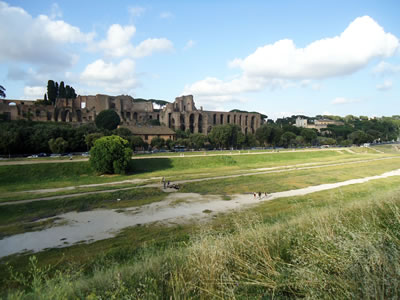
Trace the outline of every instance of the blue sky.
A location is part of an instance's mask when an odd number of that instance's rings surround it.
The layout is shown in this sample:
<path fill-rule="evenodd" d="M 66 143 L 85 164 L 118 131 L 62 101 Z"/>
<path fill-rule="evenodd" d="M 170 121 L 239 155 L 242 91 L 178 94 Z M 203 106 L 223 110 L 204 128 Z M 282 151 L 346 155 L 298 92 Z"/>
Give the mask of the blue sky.
<path fill-rule="evenodd" d="M 170 1 L 18 1 L 0 2 L 0 84 L 5 86 L 8 99 L 35 99 L 43 97 L 48 78 L 71 85 L 82 95 L 102 93 L 111 95 L 128 94 L 134 97 L 163 99 L 170 101 L 183 94 L 193 94 L 197 106 L 209 110 L 230 110 L 235 108 L 261 112 L 272 118 L 301 114 L 313 116 L 318 114 L 384 116 L 399 114 L 400 40 L 399 1 Z"/>

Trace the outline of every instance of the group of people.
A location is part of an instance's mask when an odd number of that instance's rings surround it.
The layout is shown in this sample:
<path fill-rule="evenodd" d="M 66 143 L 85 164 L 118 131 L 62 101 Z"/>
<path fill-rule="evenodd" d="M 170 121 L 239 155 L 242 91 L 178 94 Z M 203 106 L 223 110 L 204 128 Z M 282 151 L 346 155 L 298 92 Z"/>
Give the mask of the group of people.
<path fill-rule="evenodd" d="M 256 199 L 258 194 L 258 198 L 261 199 L 262 197 L 262 193 L 260 192 L 256 193 L 256 192 L 253 193 L 254 199 Z M 268 195 L 266 191 L 264 194 L 264 197 L 267 197 Z"/>
<path fill-rule="evenodd" d="M 163 183 L 163 187 L 164 189 L 168 188 L 172 188 L 178 190 L 179 190 L 180 186 L 177 184 L 171 184 L 170 181 L 166 181 L 164 177 L 163 176 L 161 182 Z"/>

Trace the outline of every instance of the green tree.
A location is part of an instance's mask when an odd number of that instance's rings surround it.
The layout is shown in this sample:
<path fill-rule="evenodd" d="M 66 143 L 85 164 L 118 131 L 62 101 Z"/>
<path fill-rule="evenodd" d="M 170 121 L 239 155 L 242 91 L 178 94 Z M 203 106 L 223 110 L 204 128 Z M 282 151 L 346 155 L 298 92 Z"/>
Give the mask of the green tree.
<path fill-rule="evenodd" d="M 74 88 L 68 85 L 66 85 L 65 90 L 65 94 L 66 92 L 65 98 L 70 99 L 75 99 L 77 97 L 77 93 L 76 95 Z"/>
<path fill-rule="evenodd" d="M 90 151 L 90 157 L 89 161 L 91 165 L 95 171 L 101 174 L 123 174 L 128 170 L 131 159 L 132 154 L 132 150 L 129 145 L 128 141 L 116 135 L 103 137 L 95 141 L 94 145 Z"/>
<path fill-rule="evenodd" d="M 85 137 L 85 142 L 87 146 L 87 149 L 91 149 L 95 142 L 95 141 L 104 136 L 103 133 L 90 133 L 92 134 L 87 134 Z"/>
<path fill-rule="evenodd" d="M 306 128 L 302 128 L 300 133 L 301 137 L 303 137 L 305 143 L 311 144 L 316 140 L 317 136 L 317 134 L 315 130 Z"/>
<path fill-rule="evenodd" d="M 62 137 L 59 137 L 55 139 L 51 139 L 48 141 L 49 147 L 52 153 L 64 153 L 68 146 L 68 142 L 63 139 Z"/>
<path fill-rule="evenodd" d="M 133 149 L 135 152 L 137 148 L 141 148 L 145 146 L 146 143 L 143 140 L 140 136 L 131 136 L 129 139 L 130 144 L 132 149 Z"/>
<path fill-rule="evenodd" d="M 108 109 L 109 110 L 104 110 L 100 112 L 97 116 L 95 120 L 95 123 L 98 128 L 112 130 L 116 129 L 120 122 L 121 121 L 119 116 L 114 110 Z"/>
<path fill-rule="evenodd" d="M 58 97 L 61 98 L 66 98 L 66 90 L 64 84 L 63 80 L 62 82 L 61 80 L 58 93 Z"/>
<path fill-rule="evenodd" d="M 17 145 L 18 138 L 18 134 L 16 130 L 10 130 L 4 131 L 6 130 L 0 130 L 0 152 L 6 154 L 8 154 L 10 158 L 11 153 L 13 150 Z"/>
<path fill-rule="evenodd" d="M 152 148 L 161 149 L 165 144 L 165 140 L 162 138 L 158 137 L 154 137 L 151 141 L 151 144 Z"/>
<path fill-rule="evenodd" d="M 296 135 L 292 132 L 288 131 L 284 133 L 283 133 L 280 140 L 282 146 L 286 148 L 292 145 L 294 142 L 296 138 Z"/>
<path fill-rule="evenodd" d="M 204 147 L 205 142 L 206 144 L 207 138 L 204 134 L 198 133 L 194 133 L 189 136 L 190 146 L 195 149 L 197 150 Z"/>
<path fill-rule="evenodd" d="M 0 98 L 5 98 L 6 96 L 6 92 L 5 94 L 6 89 L 1 85 L 0 86 Z"/>
<path fill-rule="evenodd" d="M 272 127 L 267 124 L 264 124 L 256 130 L 256 132 L 255 136 L 260 145 L 267 146 L 268 142 L 269 142 L 272 129 Z"/>
<path fill-rule="evenodd" d="M 167 139 L 165 143 L 168 149 L 171 150 L 174 148 L 175 144 L 175 142 L 171 139 Z"/>
<path fill-rule="evenodd" d="M 55 104 L 55 103 L 57 96 L 57 92 L 55 84 L 53 80 L 49 80 L 48 83 L 47 88 L 47 92 L 48 100 L 52 102 L 51 103 Z"/>

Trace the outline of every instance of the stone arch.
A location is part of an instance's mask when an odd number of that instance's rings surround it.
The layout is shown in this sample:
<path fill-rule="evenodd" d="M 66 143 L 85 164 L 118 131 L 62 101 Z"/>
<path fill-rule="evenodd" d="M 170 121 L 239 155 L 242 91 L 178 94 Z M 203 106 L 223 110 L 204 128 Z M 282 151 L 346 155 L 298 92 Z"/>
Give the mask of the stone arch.
<path fill-rule="evenodd" d="M 175 129 L 176 123 L 175 125 L 175 120 L 176 119 L 172 118 L 171 119 L 172 128 Z"/>
<path fill-rule="evenodd" d="M 228 114 L 227 117 L 227 123 L 230 124 L 231 118 L 230 114 Z"/>
<path fill-rule="evenodd" d="M 223 122 L 223 114 L 221 114 L 220 117 L 220 123 L 222 126 Z"/>
<path fill-rule="evenodd" d="M 137 112 L 134 112 L 133 117 L 133 119 L 136 123 L 138 120 L 138 116 Z"/>
<path fill-rule="evenodd" d="M 245 124 L 247 128 L 248 125 L 248 115 L 246 115 L 245 118 Z"/>
<path fill-rule="evenodd" d="M 216 118 L 217 120 L 216 114 L 213 114 L 213 125 L 216 125 Z"/>
<path fill-rule="evenodd" d="M 239 115 L 239 125 L 242 126 L 242 115 Z"/>
<path fill-rule="evenodd" d="M 236 113 L 233 117 L 233 122 L 235 125 L 237 120 L 236 119 Z"/>
<path fill-rule="evenodd" d="M 201 133 L 202 133 L 203 129 L 202 126 L 203 128 L 203 118 L 201 114 L 199 114 L 198 121 L 198 132 Z"/>
<path fill-rule="evenodd" d="M 36 109 L 35 113 L 36 117 L 40 117 L 40 112 L 41 114 L 40 109 Z"/>

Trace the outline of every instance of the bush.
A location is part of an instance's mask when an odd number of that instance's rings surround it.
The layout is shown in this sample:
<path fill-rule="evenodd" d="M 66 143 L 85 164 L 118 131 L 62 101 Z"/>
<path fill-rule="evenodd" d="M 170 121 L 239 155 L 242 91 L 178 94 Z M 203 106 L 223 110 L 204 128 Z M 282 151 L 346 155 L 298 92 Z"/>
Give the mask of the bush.
<path fill-rule="evenodd" d="M 132 150 L 129 146 L 128 141 L 118 136 L 113 135 L 109 136 L 103 137 L 95 141 L 93 146 L 90 151 L 90 159 L 89 161 L 94 170 L 99 173 L 102 174 L 106 173 L 111 174 L 117 173 L 118 174 L 124 174 L 128 169 L 132 154 Z"/>
<path fill-rule="evenodd" d="M 121 121 L 119 116 L 114 110 L 108 109 L 110 110 L 104 110 L 100 112 L 97 116 L 95 120 L 96 125 L 98 128 L 112 130 L 116 129 L 120 122 Z"/>

